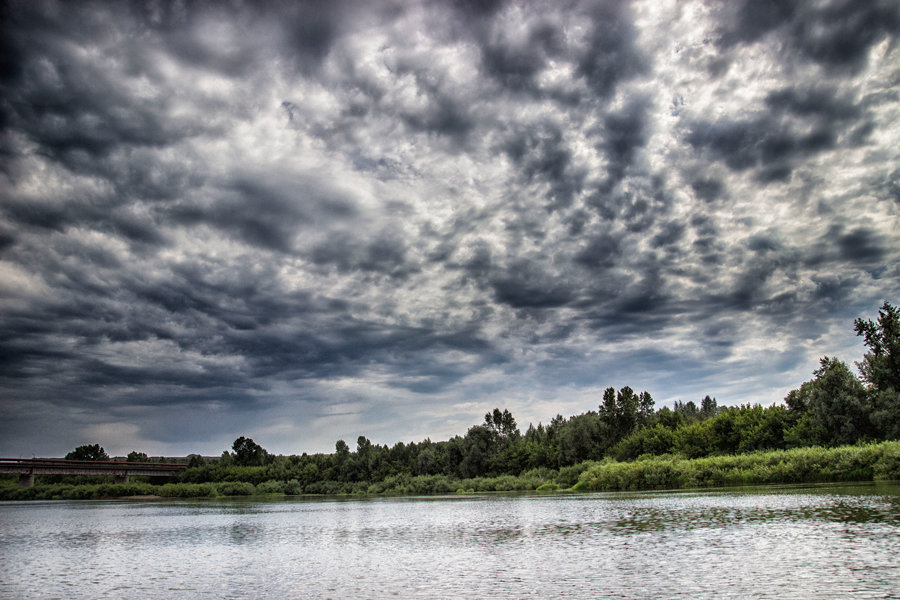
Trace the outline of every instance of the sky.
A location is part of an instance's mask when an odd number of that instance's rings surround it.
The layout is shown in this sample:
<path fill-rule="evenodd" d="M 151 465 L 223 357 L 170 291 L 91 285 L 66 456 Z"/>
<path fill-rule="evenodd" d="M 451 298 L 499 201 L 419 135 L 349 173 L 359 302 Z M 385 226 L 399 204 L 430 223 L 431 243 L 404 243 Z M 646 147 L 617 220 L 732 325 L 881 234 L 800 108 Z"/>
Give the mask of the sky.
<path fill-rule="evenodd" d="M 111 454 L 217 455 L 246 435 L 273 453 L 331 452 L 337 439 L 388 444 L 459 436 L 495 407 L 509 409 L 522 427 L 596 409 L 607 386 L 649 391 L 659 407 L 714 395 L 720 405 L 774 404 L 811 376 L 824 354 L 856 362 L 866 351 L 852 324 L 900 298 L 900 4 L 890 0 L 692 2 L 679 0 L 512 2 L 384 0 L 349 2 L 63 2 L 11 0 L 0 15 L 0 456 L 61 456 L 80 444 L 99 443 Z"/>

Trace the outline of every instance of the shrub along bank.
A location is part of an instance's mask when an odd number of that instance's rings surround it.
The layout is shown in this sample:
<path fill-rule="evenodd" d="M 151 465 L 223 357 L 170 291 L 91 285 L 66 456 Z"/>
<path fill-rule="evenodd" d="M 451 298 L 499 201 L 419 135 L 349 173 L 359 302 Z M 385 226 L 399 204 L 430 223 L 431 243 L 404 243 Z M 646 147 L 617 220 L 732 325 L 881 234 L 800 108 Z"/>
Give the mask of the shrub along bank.
<path fill-rule="evenodd" d="M 582 473 L 573 489 L 580 491 L 596 491 L 687 488 L 742 485 L 895 480 L 900 479 L 900 441 L 891 441 L 864 445 L 829 448 L 813 447 L 735 455 L 688 459 L 671 456 L 654 456 L 630 462 L 605 461 L 591 465 Z"/>

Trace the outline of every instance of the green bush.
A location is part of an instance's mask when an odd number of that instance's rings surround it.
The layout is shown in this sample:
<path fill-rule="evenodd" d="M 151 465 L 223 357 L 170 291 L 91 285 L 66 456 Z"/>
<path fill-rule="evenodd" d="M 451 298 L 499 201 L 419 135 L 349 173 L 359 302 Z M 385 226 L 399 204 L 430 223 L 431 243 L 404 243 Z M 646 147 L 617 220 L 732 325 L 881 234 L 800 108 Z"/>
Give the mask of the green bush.
<path fill-rule="evenodd" d="M 587 461 L 573 465 L 560 468 L 555 482 L 564 488 L 572 488 L 578 481 L 582 473 L 598 463 L 591 461 Z"/>
<path fill-rule="evenodd" d="M 288 495 L 301 495 L 304 491 L 303 486 L 295 479 L 291 479 L 284 484 L 283 494 Z"/>
<path fill-rule="evenodd" d="M 37 487 L 26 488 L 3 486 L 0 490 L 0 501 L 20 501 L 37 499 Z"/>
<path fill-rule="evenodd" d="M 332 480 L 326 480 L 322 481 L 316 481 L 305 486 L 305 493 L 319 495 L 338 495 L 351 493 L 352 487 L 348 484 Z"/>
<path fill-rule="evenodd" d="M 644 454 L 659 455 L 667 454 L 673 451 L 676 443 L 676 435 L 674 430 L 657 423 L 655 426 L 642 428 L 619 442 L 610 452 L 619 461 L 632 460 Z"/>
<path fill-rule="evenodd" d="M 900 442 L 895 442 L 894 444 L 884 445 L 883 451 L 873 465 L 873 479 L 878 480 L 900 480 Z"/>
<path fill-rule="evenodd" d="M 286 483 L 281 481 L 272 480 L 268 480 L 261 483 L 256 486 L 256 493 L 261 495 L 266 494 L 284 494 L 285 492 Z"/>
<path fill-rule="evenodd" d="M 443 475 L 424 475 L 411 478 L 409 485 L 412 492 L 416 494 L 444 494 L 453 492 L 455 488 L 447 477 Z"/>
<path fill-rule="evenodd" d="M 248 482 L 243 482 L 228 481 L 216 484 L 215 489 L 218 495 L 225 496 L 250 496 L 255 494 L 256 490 L 254 485 Z M 251 467 L 243 467 L 246 468 L 253 468 Z"/>

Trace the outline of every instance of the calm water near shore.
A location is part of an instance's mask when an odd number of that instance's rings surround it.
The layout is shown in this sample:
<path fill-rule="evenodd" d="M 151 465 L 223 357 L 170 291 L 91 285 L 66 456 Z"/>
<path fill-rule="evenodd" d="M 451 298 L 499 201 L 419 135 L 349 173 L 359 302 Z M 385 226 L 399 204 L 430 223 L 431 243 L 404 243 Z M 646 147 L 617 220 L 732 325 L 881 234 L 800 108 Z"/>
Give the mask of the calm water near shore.
<path fill-rule="evenodd" d="M 729 489 L 724 491 L 376 499 L 141 501 L 0 503 L 0 598 L 781 598 L 900 598 L 900 483 L 863 485 Z"/>

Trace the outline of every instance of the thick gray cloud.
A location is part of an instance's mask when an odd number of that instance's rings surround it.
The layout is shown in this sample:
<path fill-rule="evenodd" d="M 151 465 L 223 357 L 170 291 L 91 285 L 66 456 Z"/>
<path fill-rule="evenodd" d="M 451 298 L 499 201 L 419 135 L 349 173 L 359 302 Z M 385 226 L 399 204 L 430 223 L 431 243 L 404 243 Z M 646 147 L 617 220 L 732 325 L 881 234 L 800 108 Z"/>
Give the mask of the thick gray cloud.
<path fill-rule="evenodd" d="M 715 395 L 721 403 L 776 402 L 808 376 L 824 353 L 854 361 L 863 351 L 851 321 L 900 296 L 898 35 L 900 10 L 893 2 L 560 2 L 383 2 L 123 3 L 9 2 L 1 10 L 0 65 L 0 454 L 54 455 L 91 441 L 117 453 L 218 453 L 243 434 L 278 452 L 329 450 L 337 439 L 365 435 L 380 443 L 459 434 L 493 406 L 509 407 L 522 425 L 594 408 L 605 385 L 647 388 L 660 404 Z"/>

